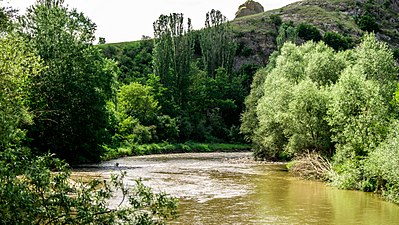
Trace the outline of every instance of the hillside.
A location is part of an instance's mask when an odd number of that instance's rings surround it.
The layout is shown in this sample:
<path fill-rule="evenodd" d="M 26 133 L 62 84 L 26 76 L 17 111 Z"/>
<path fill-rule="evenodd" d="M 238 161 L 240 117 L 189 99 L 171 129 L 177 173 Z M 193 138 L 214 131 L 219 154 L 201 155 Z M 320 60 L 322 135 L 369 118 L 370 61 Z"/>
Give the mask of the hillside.
<path fill-rule="evenodd" d="M 303 23 L 311 24 L 317 27 L 322 35 L 328 31 L 334 31 L 352 37 L 356 42 L 366 32 L 359 28 L 359 20 L 365 15 L 370 15 L 375 21 L 378 26 L 376 34 L 379 39 L 388 43 L 394 49 L 398 49 L 399 45 L 399 3 L 394 0 L 309 0 L 305 0 L 288 5 L 282 8 L 254 15 L 239 18 L 232 21 L 235 33 L 238 38 L 239 46 L 245 46 L 247 52 L 251 52 L 251 54 L 238 55 L 236 59 L 236 69 L 245 64 L 252 64 L 265 65 L 269 56 L 276 48 L 276 38 L 278 34 L 278 27 L 273 23 L 271 15 L 279 16 L 283 22 L 287 22 L 291 21 L 296 25 Z"/>
<path fill-rule="evenodd" d="M 352 38 L 356 44 L 365 32 L 359 26 L 357 21 L 364 15 L 369 15 L 374 18 L 378 28 L 375 32 L 379 39 L 388 43 L 396 53 L 397 59 L 399 54 L 399 3 L 395 0 L 304 0 L 286 6 L 282 8 L 239 18 L 231 21 L 238 45 L 235 61 L 235 70 L 239 71 L 244 68 L 256 68 L 260 66 L 265 66 L 271 53 L 277 49 L 276 42 L 279 27 L 274 24 L 272 18 L 277 16 L 281 18 L 283 22 L 293 21 L 294 26 L 303 23 L 315 25 L 323 36 L 327 31 L 333 31 Z M 146 40 L 146 44 L 139 44 L 140 41 L 109 44 L 102 46 L 107 57 L 113 58 L 120 62 L 122 72 L 134 75 L 145 76 L 151 72 L 151 59 L 150 57 L 152 45 Z M 144 58 L 137 56 L 137 53 L 144 54 Z M 297 40 L 300 43 L 304 40 Z"/>

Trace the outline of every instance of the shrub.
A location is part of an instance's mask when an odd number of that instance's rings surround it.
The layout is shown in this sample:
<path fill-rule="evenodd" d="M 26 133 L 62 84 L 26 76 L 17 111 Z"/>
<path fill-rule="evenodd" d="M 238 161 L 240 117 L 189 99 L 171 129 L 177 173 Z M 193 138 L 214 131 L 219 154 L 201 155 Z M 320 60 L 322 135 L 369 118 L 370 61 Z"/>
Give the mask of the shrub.
<path fill-rule="evenodd" d="M 365 14 L 355 20 L 360 29 L 364 31 L 371 32 L 376 32 L 380 31 L 380 28 L 376 21 L 375 17 L 370 14 Z"/>
<path fill-rule="evenodd" d="M 144 186 L 140 181 L 136 181 L 134 187 L 128 188 L 123 184 L 123 175 L 113 175 L 110 182 L 95 180 L 85 183 L 71 179 L 71 173 L 66 164 L 48 155 L 39 157 L 32 157 L 27 149 L 14 149 L 0 152 L 0 201 L 0 208 L 1 220 L 3 224 L 164 224 L 168 220 L 176 216 L 176 200 L 163 193 L 155 194 L 149 188 Z M 116 191 L 120 191 L 128 202 L 125 206 L 112 209 L 108 204 L 110 199 Z"/>
<path fill-rule="evenodd" d="M 282 20 L 280 16 L 275 14 L 271 14 L 273 15 L 270 15 L 270 18 L 272 22 L 275 26 L 277 28 L 281 26 L 282 22 Z"/>
<path fill-rule="evenodd" d="M 294 43 L 297 41 L 298 35 L 297 30 L 294 25 L 292 21 L 288 21 L 290 22 L 283 23 L 279 28 L 278 32 L 278 36 L 276 37 L 277 47 L 279 49 L 282 47 L 285 42 L 290 42 Z"/>
<path fill-rule="evenodd" d="M 386 140 L 383 142 L 372 152 L 367 160 L 366 167 L 369 176 L 377 181 L 377 187 L 382 189 L 384 197 L 393 202 L 399 203 L 399 139 L 398 141 L 399 133 L 399 120 L 392 123 L 389 134 Z"/>
<path fill-rule="evenodd" d="M 394 58 L 397 60 L 399 60 L 399 48 L 394 48 L 393 51 Z"/>
<path fill-rule="evenodd" d="M 302 23 L 297 26 L 297 28 L 298 36 L 306 41 L 312 40 L 316 42 L 322 40 L 322 35 L 321 35 L 319 30 L 314 26 L 310 24 Z"/>
<path fill-rule="evenodd" d="M 325 33 L 323 39 L 324 42 L 335 50 L 337 51 L 341 51 L 349 49 L 353 47 L 353 41 L 350 37 L 346 37 L 338 33 L 330 31 L 329 31 Z"/>

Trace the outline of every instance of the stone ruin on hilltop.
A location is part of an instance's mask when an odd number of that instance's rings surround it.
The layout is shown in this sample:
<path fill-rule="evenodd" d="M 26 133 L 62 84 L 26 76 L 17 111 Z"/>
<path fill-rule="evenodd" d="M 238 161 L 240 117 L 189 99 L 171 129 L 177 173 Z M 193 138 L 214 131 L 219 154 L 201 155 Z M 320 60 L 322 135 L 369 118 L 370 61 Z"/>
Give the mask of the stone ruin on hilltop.
<path fill-rule="evenodd" d="M 252 0 L 247 0 L 244 4 L 240 5 L 238 10 L 235 15 L 235 18 L 243 17 L 246 16 L 260 13 L 264 12 L 264 7 L 259 3 Z"/>

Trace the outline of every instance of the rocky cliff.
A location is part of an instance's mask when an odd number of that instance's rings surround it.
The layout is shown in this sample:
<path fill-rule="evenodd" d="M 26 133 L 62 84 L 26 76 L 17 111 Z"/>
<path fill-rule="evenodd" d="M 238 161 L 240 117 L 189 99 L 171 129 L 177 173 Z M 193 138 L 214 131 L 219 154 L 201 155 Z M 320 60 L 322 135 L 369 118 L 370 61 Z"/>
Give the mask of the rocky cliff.
<path fill-rule="evenodd" d="M 359 27 L 358 20 L 363 15 L 369 15 L 374 18 L 379 29 L 374 31 L 379 39 L 388 43 L 394 49 L 399 52 L 399 4 L 397 0 L 304 0 L 286 6 L 282 8 L 253 15 L 239 17 L 232 21 L 233 28 L 237 38 L 239 47 L 239 51 L 235 61 L 235 67 L 237 71 L 245 65 L 259 65 L 263 66 L 267 64 L 269 55 L 276 49 L 276 38 L 278 34 L 278 26 L 274 23 L 272 18 L 277 16 L 282 19 L 282 22 L 288 22 L 292 21 L 295 26 L 301 23 L 311 24 L 318 28 L 322 35 L 328 31 L 333 31 L 351 37 L 357 43 L 366 32 Z"/>
<path fill-rule="evenodd" d="M 259 3 L 252 0 L 247 0 L 245 3 L 239 6 L 238 10 L 235 15 L 236 18 L 252 15 L 264 12 L 264 10 L 263 6 Z"/>

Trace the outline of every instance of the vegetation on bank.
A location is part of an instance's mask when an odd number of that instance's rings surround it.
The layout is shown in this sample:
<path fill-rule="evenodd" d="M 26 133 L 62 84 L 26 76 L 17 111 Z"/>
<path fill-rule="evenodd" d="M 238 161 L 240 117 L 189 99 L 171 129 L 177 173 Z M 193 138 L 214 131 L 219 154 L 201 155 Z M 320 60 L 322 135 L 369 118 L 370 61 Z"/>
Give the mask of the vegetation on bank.
<path fill-rule="evenodd" d="M 378 41 L 373 34 L 367 34 L 356 48 L 344 51 L 336 51 L 322 42 L 317 43 L 310 41 L 298 46 L 288 42 L 284 44 L 280 50 L 274 54 L 267 68 L 259 71 L 255 76 L 250 95 L 246 99 L 247 110 L 243 113 L 241 130 L 255 145 L 255 157 L 263 159 L 297 158 L 291 169 L 304 176 L 324 179 L 341 188 L 380 192 L 390 200 L 399 203 L 399 192 L 397 178 L 399 172 L 395 158 L 397 136 L 396 135 L 399 108 L 397 99 L 398 87 L 398 67 L 391 51 L 386 44 Z"/>
<path fill-rule="evenodd" d="M 123 174 L 113 176 L 109 182 L 96 180 L 86 183 L 72 180 L 69 166 L 53 154 L 43 153 L 50 150 L 59 156 L 74 161 L 85 159 L 95 160 L 100 158 L 102 150 L 100 144 L 112 139 L 107 131 L 109 127 L 108 119 L 107 102 L 114 91 L 115 79 L 115 64 L 101 55 L 100 51 L 91 43 L 94 39 L 94 24 L 83 15 L 64 6 L 62 1 L 43 0 L 37 2 L 27 10 L 27 14 L 19 18 L 18 24 L 13 10 L 1 7 L 0 46 L 0 197 L 1 224 L 162 224 L 176 217 L 177 200 L 164 193 L 154 194 L 150 188 L 146 187 L 138 180 L 135 185 L 128 187 L 123 183 Z M 117 208 L 109 207 L 109 201 L 116 193 L 122 193 L 124 199 Z"/>
<path fill-rule="evenodd" d="M 359 46 L 353 49 L 357 42 L 349 37 L 330 32 L 321 33 L 317 28 L 305 23 L 296 25 L 277 16 L 270 17 L 277 50 L 270 58 L 267 67 L 260 69 L 252 80 L 253 73 L 262 65 L 247 64 L 236 71 L 233 57 L 249 57 L 255 52 L 242 42 L 237 43 L 231 25 L 219 11 L 213 10 L 207 14 L 206 29 L 194 32 L 188 19 L 186 23 L 182 14 L 161 15 L 154 25 L 155 39 L 130 44 L 94 46 L 95 24 L 81 13 L 65 6 L 62 0 L 38 0 L 25 14 L 17 17 L 12 9 L 0 8 L 0 75 L 0 187 L 0 209 L 3 222 L 13 224 L 74 223 L 117 224 L 162 224 L 176 215 L 176 200 L 164 194 L 154 194 L 139 182 L 128 192 L 121 177 L 116 177 L 109 183 L 94 180 L 88 184 L 71 181 L 68 165 L 61 160 L 71 163 L 91 162 L 120 156 L 185 151 L 210 151 L 230 149 L 248 149 L 246 144 L 202 144 L 198 143 L 242 143 L 244 133 L 247 140 L 255 144 L 255 156 L 260 159 L 275 159 L 299 157 L 292 167 L 300 173 L 306 170 L 305 176 L 328 180 L 339 187 L 369 191 L 380 191 L 389 200 L 399 203 L 399 190 L 397 153 L 399 91 L 397 87 L 398 69 L 393 58 L 398 50 L 392 52 L 372 35 L 366 35 Z M 374 20 L 374 10 L 370 8 L 369 14 L 362 14 L 356 21 L 362 30 L 379 32 L 385 28 Z M 129 203 L 126 207 L 111 210 L 106 203 L 116 190 L 122 191 Z M 111 55 L 117 62 L 106 57 Z"/>
<path fill-rule="evenodd" d="M 142 154 L 166 151 L 207 151 L 244 148 L 249 146 L 236 144 L 200 144 L 196 143 L 174 144 L 152 144 L 157 142 L 164 143 L 176 143 L 189 140 L 239 143 L 241 139 L 238 120 L 245 94 L 240 75 L 232 72 L 232 59 L 235 49 L 229 26 L 224 16 L 218 11 L 212 10 L 207 16 L 207 30 L 200 34 L 192 32 L 190 24 L 184 29 L 182 14 L 174 14 L 160 17 L 155 24 L 156 39 L 151 57 L 154 64 L 150 71 L 145 65 L 138 71 L 131 73 L 118 67 L 116 62 L 105 57 L 97 46 L 93 45 L 95 24 L 81 13 L 64 5 L 64 1 L 40 0 L 26 10 L 26 14 L 17 17 L 11 9 L 1 8 L 5 23 L 0 33 L 0 68 L 2 72 L 0 83 L 3 91 L 0 95 L 0 148 L 0 185 L 5 188 L 0 191 L 2 222 L 13 224 L 57 224 L 62 223 L 85 224 L 162 224 L 176 216 L 176 200 L 163 193 L 155 194 L 139 182 L 130 189 L 123 185 L 123 177 L 116 177 L 109 182 L 95 180 L 87 184 L 71 180 L 68 165 L 61 160 L 71 163 L 93 162 L 120 154 Z M 113 210 L 106 204 L 116 191 L 121 191 L 128 203 Z M 133 53 L 147 63 L 147 50 Z M 195 56 L 195 49 L 201 53 Z"/>
<path fill-rule="evenodd" d="M 215 152 L 224 152 L 247 151 L 251 151 L 251 145 L 247 144 L 239 144 L 217 143 L 203 143 L 187 142 L 182 144 L 162 143 L 157 143 L 137 145 L 123 146 L 116 149 L 108 149 L 107 153 L 103 156 L 102 160 L 107 160 L 127 156 L 133 156 L 142 155 L 157 154 L 180 153 Z"/>

